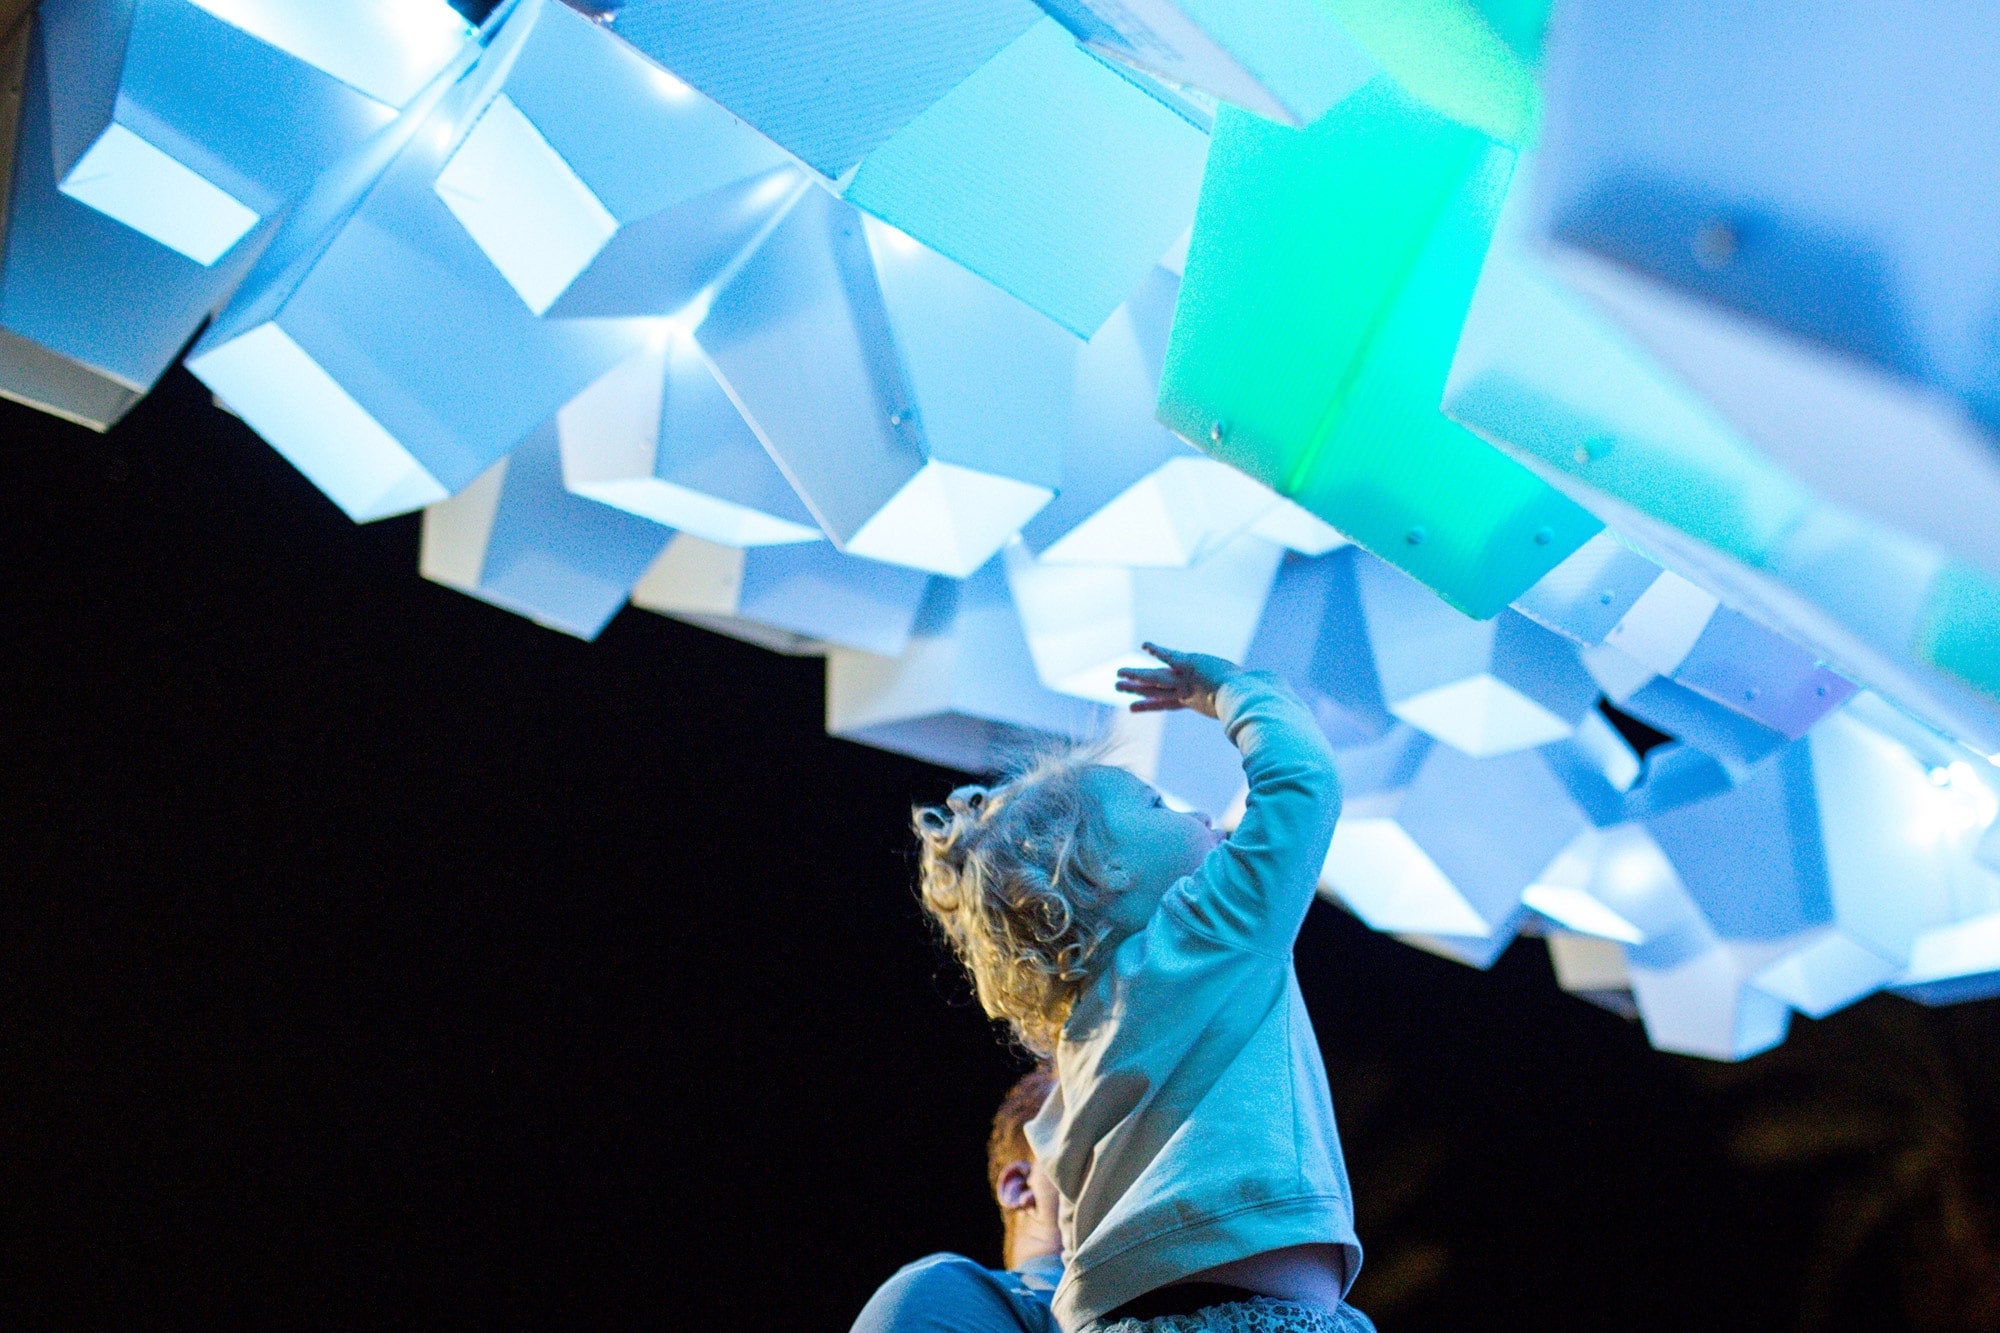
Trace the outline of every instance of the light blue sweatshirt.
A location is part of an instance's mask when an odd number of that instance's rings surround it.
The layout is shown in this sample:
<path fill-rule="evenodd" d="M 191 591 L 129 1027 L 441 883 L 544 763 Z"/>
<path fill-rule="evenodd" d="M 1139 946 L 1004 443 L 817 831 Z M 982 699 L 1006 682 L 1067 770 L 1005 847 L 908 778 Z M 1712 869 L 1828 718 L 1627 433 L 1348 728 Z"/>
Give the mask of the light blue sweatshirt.
<path fill-rule="evenodd" d="M 1119 942 L 1079 996 L 1054 1055 L 1059 1084 L 1025 1134 L 1061 1193 L 1060 1220 L 1068 1266 L 1053 1303 L 1056 1319 L 1069 1333 L 1149 1290 L 1212 1267 L 1283 1247 L 1322 1242 L 1341 1247 L 1350 1286 L 1362 1260 L 1327 1078 L 1291 958 L 1337 820 L 1341 797 L 1330 751 L 1313 719 L 1282 684 L 1264 673 L 1240 673 L 1219 691 L 1218 712 L 1227 734 L 1242 752 L 1249 786 L 1246 811 L 1236 831 L 1167 892 L 1145 928 Z"/>

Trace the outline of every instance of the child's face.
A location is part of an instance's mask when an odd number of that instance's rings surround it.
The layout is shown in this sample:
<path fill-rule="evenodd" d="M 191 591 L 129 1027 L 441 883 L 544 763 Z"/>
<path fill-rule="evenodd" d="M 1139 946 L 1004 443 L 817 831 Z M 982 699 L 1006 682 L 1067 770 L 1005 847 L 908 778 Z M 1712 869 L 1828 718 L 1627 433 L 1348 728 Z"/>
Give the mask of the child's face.
<path fill-rule="evenodd" d="M 1096 765 L 1083 774 L 1083 785 L 1097 803 L 1106 839 L 1099 852 L 1119 892 L 1109 911 L 1119 935 L 1142 928 L 1168 888 L 1178 879 L 1193 872 L 1222 837 L 1202 815 L 1177 811 L 1167 807 L 1156 789 L 1124 770 Z"/>

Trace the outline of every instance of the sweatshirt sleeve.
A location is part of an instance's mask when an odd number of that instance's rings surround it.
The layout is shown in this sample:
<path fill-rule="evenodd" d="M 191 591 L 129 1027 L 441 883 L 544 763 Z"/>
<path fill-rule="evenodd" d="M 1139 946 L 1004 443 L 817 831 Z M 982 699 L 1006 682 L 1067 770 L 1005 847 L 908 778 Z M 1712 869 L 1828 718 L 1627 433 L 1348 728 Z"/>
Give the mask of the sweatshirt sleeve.
<path fill-rule="evenodd" d="M 1164 905 L 1181 913 L 1195 929 L 1222 942 L 1272 954 L 1289 953 L 1312 901 L 1342 803 L 1331 749 L 1310 714 L 1278 679 L 1264 672 L 1241 672 L 1218 692 L 1218 712 L 1227 735 L 1242 753 L 1249 789 L 1245 813 L 1236 830 L 1207 856 L 1197 871 L 1171 889 Z"/>

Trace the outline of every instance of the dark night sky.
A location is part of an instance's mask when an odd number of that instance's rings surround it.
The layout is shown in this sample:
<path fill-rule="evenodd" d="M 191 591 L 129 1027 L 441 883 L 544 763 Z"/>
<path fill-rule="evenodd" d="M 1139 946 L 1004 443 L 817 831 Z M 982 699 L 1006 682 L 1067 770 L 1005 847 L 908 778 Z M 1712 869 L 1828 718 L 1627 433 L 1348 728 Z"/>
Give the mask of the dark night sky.
<path fill-rule="evenodd" d="M 109 438 L 0 403 L 0 603 L 7 620 L 0 848 L 0 1126 L 8 1322 L 575 1323 L 842 1330 L 878 1280 L 931 1249 L 998 1256 L 981 1155 L 986 1116 L 1016 1069 L 930 941 L 909 890 L 908 802 L 942 795 L 952 775 L 822 736 L 820 662 L 778 657 L 632 610 L 587 646 L 418 579 L 415 518 L 356 528 L 179 370 Z M 1532 940 L 1484 976 L 1376 937 L 1322 904 L 1300 941 L 1300 968 L 1333 1071 L 1371 1259 L 1358 1298 L 1388 1329 L 1784 1328 L 1815 1217 L 1806 1185 L 1736 1171 L 1724 1161 L 1725 1103 L 1696 1063 L 1651 1053 L 1634 1027 L 1558 993 Z"/>

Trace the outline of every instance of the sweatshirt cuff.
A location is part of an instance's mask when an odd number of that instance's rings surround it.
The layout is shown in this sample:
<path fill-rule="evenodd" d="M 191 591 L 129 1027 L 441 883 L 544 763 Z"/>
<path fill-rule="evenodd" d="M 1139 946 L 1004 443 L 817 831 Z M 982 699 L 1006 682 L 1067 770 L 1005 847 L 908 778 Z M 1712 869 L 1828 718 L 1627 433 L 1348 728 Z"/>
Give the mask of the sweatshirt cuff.
<path fill-rule="evenodd" d="M 1246 711 L 1259 699 L 1275 697 L 1291 700 L 1295 697 L 1281 678 L 1267 671 L 1238 671 L 1218 689 L 1216 697 L 1217 716 L 1226 731 L 1233 736 L 1235 725 Z"/>

